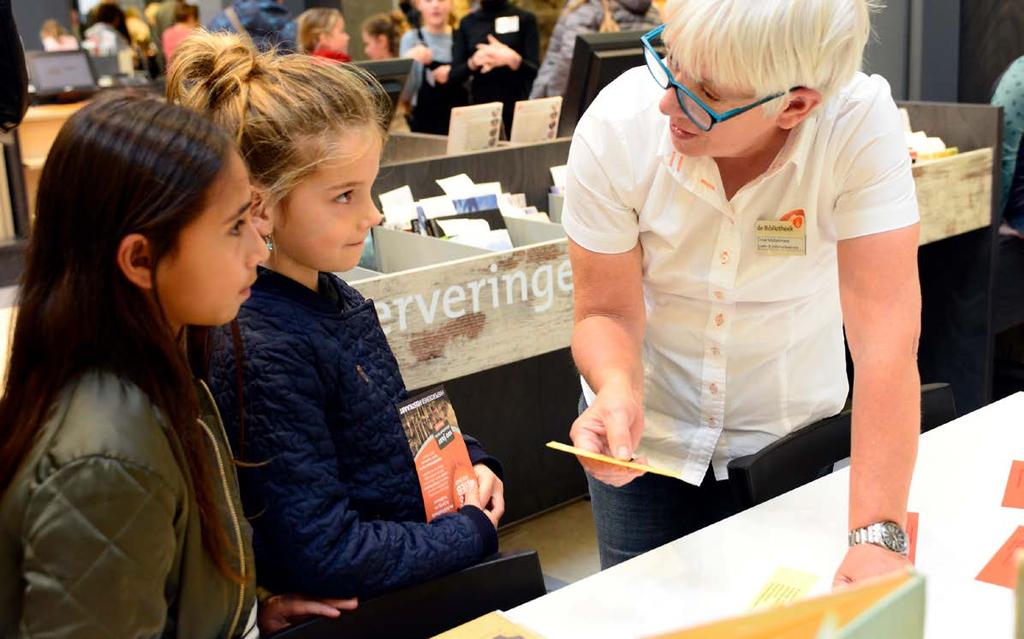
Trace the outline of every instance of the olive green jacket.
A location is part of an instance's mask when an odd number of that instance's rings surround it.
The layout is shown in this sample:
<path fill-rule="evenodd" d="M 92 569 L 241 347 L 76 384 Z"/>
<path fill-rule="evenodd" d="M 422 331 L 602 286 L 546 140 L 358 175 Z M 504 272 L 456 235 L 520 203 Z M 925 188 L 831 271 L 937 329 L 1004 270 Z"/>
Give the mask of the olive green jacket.
<path fill-rule="evenodd" d="M 242 585 L 222 576 L 202 545 L 200 517 L 188 473 L 178 464 L 182 448 L 146 395 L 135 386 L 111 374 L 95 372 L 84 375 L 66 389 L 0 503 L 0 637 L 93 638 L 175 637 L 185 639 L 241 636 L 250 631 L 255 600 L 250 530 L 243 517 L 228 445 L 218 413 L 204 385 L 199 391 L 204 410 L 199 426 L 210 444 L 211 479 L 228 543 L 230 565 L 245 577 Z"/>

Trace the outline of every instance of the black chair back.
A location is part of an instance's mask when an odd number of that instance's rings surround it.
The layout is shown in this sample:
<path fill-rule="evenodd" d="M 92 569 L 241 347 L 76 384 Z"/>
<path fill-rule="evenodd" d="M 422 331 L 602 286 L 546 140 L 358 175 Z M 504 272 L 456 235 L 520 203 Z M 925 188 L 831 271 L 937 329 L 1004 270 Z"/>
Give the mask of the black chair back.
<path fill-rule="evenodd" d="M 342 613 L 337 619 L 318 618 L 295 626 L 273 635 L 274 639 L 379 639 L 394 638 L 409 639 L 428 638 L 496 610 L 507 610 L 546 594 L 538 554 L 533 550 L 501 555 L 455 573 L 360 602 L 357 610 Z"/>
<path fill-rule="evenodd" d="M 759 504 L 832 472 L 834 464 L 850 456 L 851 440 L 852 410 L 846 410 L 839 414 L 808 425 L 781 438 L 754 454 L 734 459 L 728 465 L 729 481 L 740 510 Z M 922 385 L 921 431 L 926 432 L 957 417 L 952 389 L 949 384 Z"/>

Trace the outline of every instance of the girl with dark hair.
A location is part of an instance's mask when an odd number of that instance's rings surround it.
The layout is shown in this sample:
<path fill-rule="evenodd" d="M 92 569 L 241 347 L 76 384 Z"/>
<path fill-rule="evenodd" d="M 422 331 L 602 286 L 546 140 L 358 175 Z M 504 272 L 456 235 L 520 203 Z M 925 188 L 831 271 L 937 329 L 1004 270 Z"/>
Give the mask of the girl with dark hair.
<path fill-rule="evenodd" d="M 250 531 L 242 515 L 230 452 L 216 408 L 205 386 L 195 383 L 183 345 L 199 327 L 230 322 L 249 293 L 257 263 L 267 256 L 267 247 L 251 225 L 249 174 L 229 139 L 216 126 L 186 109 L 145 98 L 121 95 L 92 103 L 69 119 L 55 140 L 42 173 L 33 234 L 28 247 L 4 392 L 0 402 L 0 636 L 243 637 L 253 631 L 256 605 Z"/>
<path fill-rule="evenodd" d="M 397 10 L 387 13 L 381 13 L 372 15 L 363 22 L 361 31 L 364 48 L 364 53 L 368 59 L 373 60 L 389 59 L 398 57 L 400 38 L 409 27 L 402 12 Z"/>
<path fill-rule="evenodd" d="M 131 41 L 127 30 L 125 13 L 116 5 L 112 4 L 99 4 L 92 15 L 94 22 L 83 34 L 83 46 L 92 56 L 110 56 L 117 55 L 122 51 L 131 48 Z"/>

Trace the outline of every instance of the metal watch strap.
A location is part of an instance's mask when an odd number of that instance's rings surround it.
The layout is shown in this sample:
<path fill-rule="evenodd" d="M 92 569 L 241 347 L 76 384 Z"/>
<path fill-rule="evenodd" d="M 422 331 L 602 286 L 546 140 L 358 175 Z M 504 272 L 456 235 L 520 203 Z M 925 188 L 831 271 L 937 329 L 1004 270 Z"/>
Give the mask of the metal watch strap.
<path fill-rule="evenodd" d="M 877 522 L 865 527 L 856 529 L 850 532 L 848 538 L 850 547 L 867 543 L 876 545 L 894 552 L 900 552 L 899 550 L 889 547 L 885 542 L 883 538 L 883 532 L 884 526 L 889 525 L 896 526 L 905 537 L 906 532 L 894 522 Z M 906 546 L 901 554 L 906 555 Z"/>

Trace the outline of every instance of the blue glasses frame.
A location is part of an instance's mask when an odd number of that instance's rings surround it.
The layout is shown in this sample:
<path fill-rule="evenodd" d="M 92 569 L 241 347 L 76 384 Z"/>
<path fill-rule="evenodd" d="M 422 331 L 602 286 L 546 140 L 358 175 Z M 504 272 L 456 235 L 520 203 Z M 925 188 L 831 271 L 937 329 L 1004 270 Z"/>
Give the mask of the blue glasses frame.
<path fill-rule="evenodd" d="M 670 86 L 674 88 L 676 97 L 680 107 L 693 124 L 703 131 L 708 133 L 715 125 L 735 117 L 786 94 L 779 93 L 769 96 L 750 104 L 730 110 L 724 113 L 718 113 L 707 105 L 689 89 L 677 81 L 662 57 L 657 52 L 652 43 L 664 30 L 666 25 L 662 24 L 641 37 L 641 43 L 649 55 L 645 56 L 645 63 L 652 77 L 661 88 L 667 90 Z M 706 126 L 696 119 L 687 107 L 684 100 L 684 96 L 690 99 L 710 117 L 711 123 Z M 668 83 L 663 86 L 651 65 L 652 60 L 659 64 Z"/>

